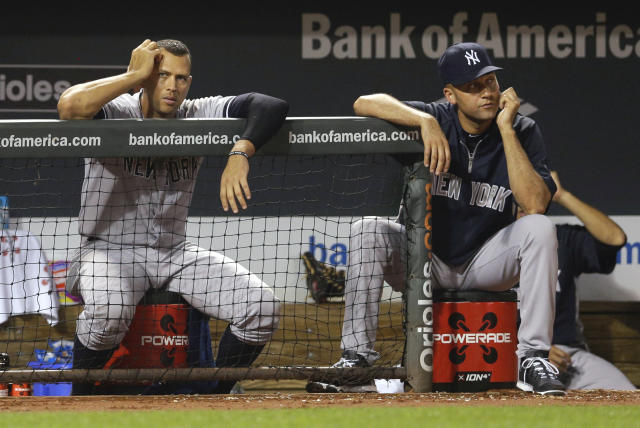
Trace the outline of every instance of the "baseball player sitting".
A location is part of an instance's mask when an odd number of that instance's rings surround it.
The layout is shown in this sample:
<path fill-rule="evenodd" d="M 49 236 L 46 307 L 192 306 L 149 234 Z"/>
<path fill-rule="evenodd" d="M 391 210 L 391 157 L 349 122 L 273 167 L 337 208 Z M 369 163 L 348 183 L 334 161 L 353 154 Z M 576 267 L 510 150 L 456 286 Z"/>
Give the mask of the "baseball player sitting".
<path fill-rule="evenodd" d="M 216 366 L 250 366 L 279 325 L 279 303 L 271 288 L 242 266 L 219 253 L 198 247 L 186 240 L 186 219 L 202 157 L 186 157 L 177 152 L 173 158 L 86 158 L 79 217 L 81 246 L 70 274 L 74 280 L 67 281 L 84 299 L 84 309 L 78 318 L 74 350 L 73 368 L 101 368 L 122 340 L 132 320 L 137 303 L 150 287 L 161 288 L 181 294 L 190 305 L 206 314 L 230 322 L 221 339 L 216 360 Z M 249 157 L 279 129 L 287 114 L 288 105 L 285 101 L 258 93 L 186 99 L 192 81 L 190 52 L 182 42 L 174 40 L 145 41 L 132 51 L 128 72 L 122 74 L 73 86 L 63 93 L 57 105 L 60 119 L 183 118 L 247 118 L 245 130 L 230 152 L 221 180 L 220 199 L 224 210 L 238 213 L 238 205 L 244 209 L 251 195 L 248 183 Z M 75 383 L 73 394 L 90 394 L 91 387 Z M 217 392 L 228 393 L 235 382 L 220 382 Z M 127 92 L 132 88 L 142 88 L 132 96 Z"/>
<path fill-rule="evenodd" d="M 553 170 L 552 175 L 558 189 L 552 200 L 564 207 L 581 220 L 584 226 L 563 224 L 556 227 L 558 241 L 559 275 L 556 296 L 556 313 L 553 338 L 549 359 L 560 370 L 560 379 L 568 389 L 598 389 L 635 390 L 636 388 L 625 375 L 612 364 L 590 352 L 582 334 L 582 326 L 579 317 L 575 278 L 584 273 L 611 273 L 615 266 L 617 253 L 626 242 L 626 235 L 618 225 L 602 212 L 582 201 L 562 187 L 557 174 Z"/>
<path fill-rule="evenodd" d="M 444 86 L 445 103 L 402 102 L 385 93 L 358 97 L 354 105 L 356 114 L 384 119 L 399 125 L 420 128 L 424 146 L 424 163 L 433 174 L 433 253 L 432 273 L 435 287 L 497 291 L 509 290 L 520 281 L 522 325 L 519 329 L 517 354 L 520 364 L 518 388 L 542 394 L 565 394 L 565 387 L 557 378 L 558 371 L 548 360 L 555 310 L 555 290 L 557 279 L 557 241 L 553 224 L 544 214 L 556 189 L 548 168 L 544 144 L 539 126 L 531 119 L 518 114 L 519 99 L 513 87 L 501 92 L 496 72 L 501 69 L 493 65 L 484 47 L 474 43 L 461 43 L 449 47 L 438 60 L 438 72 Z M 342 339 L 343 357 L 334 367 L 368 366 L 378 358 L 373 346 L 377 324 L 377 306 L 384 279 L 398 291 L 404 287 L 404 248 L 406 238 L 402 224 L 384 219 L 366 218 L 352 226 L 345 296 L 346 305 Z M 516 201 L 529 215 L 516 220 Z"/>

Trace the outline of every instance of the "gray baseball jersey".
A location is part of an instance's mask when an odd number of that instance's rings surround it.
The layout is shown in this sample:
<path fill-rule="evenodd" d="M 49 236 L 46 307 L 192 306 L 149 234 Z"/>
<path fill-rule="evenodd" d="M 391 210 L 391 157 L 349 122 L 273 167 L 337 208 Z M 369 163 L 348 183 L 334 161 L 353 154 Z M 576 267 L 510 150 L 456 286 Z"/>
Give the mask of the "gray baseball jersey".
<path fill-rule="evenodd" d="M 222 254 L 186 242 L 186 221 L 197 174 L 202 161 L 202 157 L 177 157 L 173 158 L 94 158 L 86 160 L 79 225 L 83 241 L 69 273 L 67 285 L 71 292 L 78 290 L 84 301 L 84 309 L 78 318 L 76 333 L 83 345 L 93 350 L 113 349 L 124 337 L 134 316 L 136 306 L 148 288 L 163 288 L 181 294 L 189 304 L 208 315 L 231 323 L 231 332 L 242 341 L 253 344 L 262 344 L 269 340 L 279 323 L 279 302 L 270 288 L 245 268 Z M 179 118 L 227 118 L 229 106 L 234 97 L 219 96 L 185 101 L 177 112 Z M 103 106 L 104 118 L 143 118 L 139 93 L 133 96 L 125 94 Z"/>
<path fill-rule="evenodd" d="M 82 236 L 96 238 L 115 244 L 136 245 L 169 248 L 185 240 L 186 219 L 202 157 L 143 158 L 89 158 L 85 160 L 85 178 L 82 189 L 79 219 L 79 231 Z M 184 101 L 177 112 L 178 118 L 227 118 L 229 105 L 234 97 L 216 96 Z M 102 110 L 106 119 L 143 118 L 140 102 L 142 91 L 134 95 L 124 94 L 105 105 Z"/>

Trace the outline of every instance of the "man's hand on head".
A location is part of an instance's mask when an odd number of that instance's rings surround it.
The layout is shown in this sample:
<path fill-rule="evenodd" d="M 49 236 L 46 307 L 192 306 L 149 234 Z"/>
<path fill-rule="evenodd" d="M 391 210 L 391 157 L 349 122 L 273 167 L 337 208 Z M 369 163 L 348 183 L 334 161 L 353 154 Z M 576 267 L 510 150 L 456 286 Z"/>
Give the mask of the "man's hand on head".
<path fill-rule="evenodd" d="M 161 51 L 156 42 L 147 39 L 133 50 L 128 68 L 128 72 L 136 75 L 140 83 L 149 77 L 162 56 Z"/>

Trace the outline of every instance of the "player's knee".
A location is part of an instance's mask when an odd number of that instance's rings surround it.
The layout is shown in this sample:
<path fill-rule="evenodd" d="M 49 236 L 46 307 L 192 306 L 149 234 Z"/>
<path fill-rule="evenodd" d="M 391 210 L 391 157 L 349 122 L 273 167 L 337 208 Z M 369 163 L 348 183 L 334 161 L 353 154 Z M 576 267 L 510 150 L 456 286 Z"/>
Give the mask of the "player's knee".
<path fill-rule="evenodd" d="M 135 307 L 127 305 L 108 305 L 92 305 L 86 306 L 83 315 L 84 328 L 82 328 L 85 338 L 82 342 L 90 349 L 98 351 L 112 349 L 118 346 L 126 334 L 135 312 Z"/>
<path fill-rule="evenodd" d="M 360 251 L 360 255 L 359 259 L 363 262 L 384 261 L 387 259 L 387 240 L 388 236 L 391 232 L 389 225 L 389 220 L 375 217 L 365 217 L 354 222 L 351 227 L 350 236 L 350 249 L 353 251 Z"/>
<path fill-rule="evenodd" d="M 245 319 L 241 322 L 236 324 L 236 327 L 245 332 L 243 336 L 246 341 L 254 343 L 264 343 L 268 341 L 278 328 L 280 320 L 281 303 L 277 297 L 268 288 L 264 288 L 261 299 L 254 301 L 248 305 Z"/>
<path fill-rule="evenodd" d="M 517 221 L 521 223 L 522 227 L 526 227 L 527 234 L 530 238 L 532 242 L 538 245 L 548 247 L 555 250 L 557 247 L 557 238 L 555 226 L 551 220 L 547 216 L 538 214 L 532 214 L 521 218 Z"/>
<path fill-rule="evenodd" d="M 270 292 L 268 293 L 263 293 L 264 299 L 259 302 L 259 306 L 258 313 L 253 316 L 260 318 L 260 327 L 265 330 L 269 330 L 271 335 L 276 331 L 279 325 L 280 318 L 281 304 L 278 298 Z"/>
<path fill-rule="evenodd" d="M 113 349 L 119 345 L 123 340 L 128 328 L 123 322 L 110 322 L 105 325 L 105 330 L 100 331 L 94 327 L 90 327 L 88 334 L 86 334 L 83 341 L 85 346 L 91 350 L 100 351 Z"/>

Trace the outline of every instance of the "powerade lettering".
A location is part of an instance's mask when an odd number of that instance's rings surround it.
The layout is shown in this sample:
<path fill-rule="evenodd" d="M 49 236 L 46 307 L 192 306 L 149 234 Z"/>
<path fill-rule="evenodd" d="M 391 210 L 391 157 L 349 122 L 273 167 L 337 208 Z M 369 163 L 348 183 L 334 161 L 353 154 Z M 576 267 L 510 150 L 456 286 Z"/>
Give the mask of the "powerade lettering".
<path fill-rule="evenodd" d="M 447 334 L 434 334 L 434 341 L 446 344 L 454 343 L 455 344 L 473 344 L 506 343 L 511 343 L 511 333 L 451 333 Z"/>
<path fill-rule="evenodd" d="M 188 336 L 141 336 L 141 346 L 149 345 L 156 346 L 189 346 L 189 340 Z"/>

